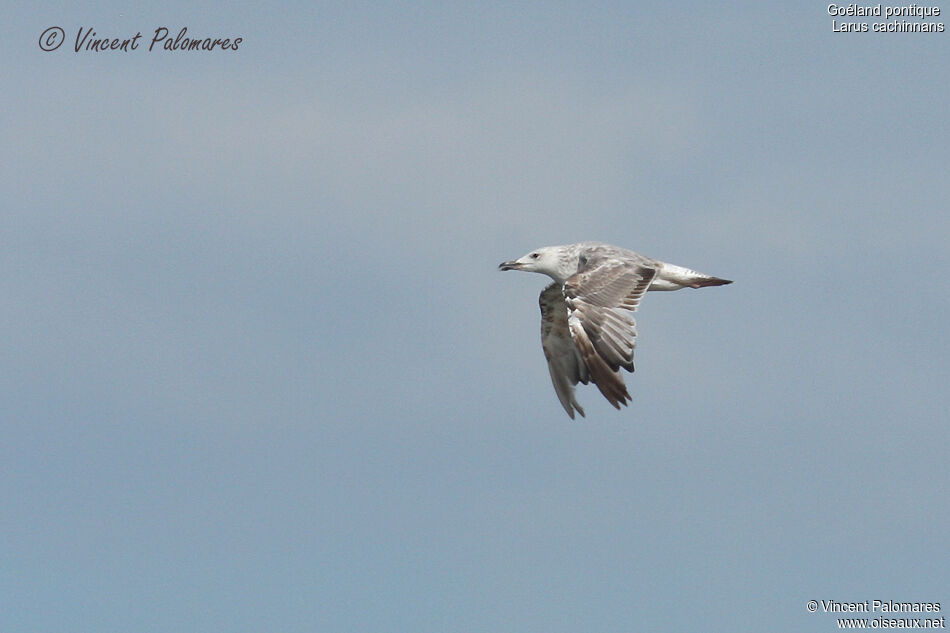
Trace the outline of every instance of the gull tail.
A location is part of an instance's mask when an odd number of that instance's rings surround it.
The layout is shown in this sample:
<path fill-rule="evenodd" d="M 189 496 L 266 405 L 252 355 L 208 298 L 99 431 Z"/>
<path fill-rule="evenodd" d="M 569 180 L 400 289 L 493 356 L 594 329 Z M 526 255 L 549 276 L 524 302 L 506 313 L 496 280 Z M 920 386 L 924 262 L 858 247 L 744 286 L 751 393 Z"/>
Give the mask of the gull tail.
<path fill-rule="evenodd" d="M 677 290 L 683 288 L 699 288 L 726 285 L 733 281 L 716 277 L 683 267 L 670 264 L 663 262 L 660 266 L 657 276 L 648 290 Z"/>

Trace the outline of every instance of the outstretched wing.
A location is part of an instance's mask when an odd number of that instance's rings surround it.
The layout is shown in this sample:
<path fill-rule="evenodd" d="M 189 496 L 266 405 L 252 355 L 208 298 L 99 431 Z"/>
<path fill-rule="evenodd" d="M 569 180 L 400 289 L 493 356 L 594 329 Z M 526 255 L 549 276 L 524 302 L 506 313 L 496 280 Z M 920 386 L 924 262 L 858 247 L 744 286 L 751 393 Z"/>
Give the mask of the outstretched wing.
<path fill-rule="evenodd" d="M 646 262 L 635 262 L 604 258 L 585 259 L 582 255 L 578 272 L 564 283 L 563 293 L 568 315 L 568 327 L 580 356 L 587 368 L 590 377 L 610 403 L 617 408 L 631 400 L 619 369 L 634 371 L 633 356 L 637 335 L 635 319 L 629 313 L 636 310 L 642 297 L 657 274 L 657 269 Z"/>
<path fill-rule="evenodd" d="M 568 311 L 560 284 L 554 283 L 545 288 L 540 294 L 539 301 L 541 312 L 541 343 L 554 387 L 562 406 L 573 420 L 575 410 L 582 416 L 586 415 L 574 397 L 575 386 L 578 382 L 589 383 L 589 375 L 586 366 L 580 357 L 571 335 L 568 325 Z"/>

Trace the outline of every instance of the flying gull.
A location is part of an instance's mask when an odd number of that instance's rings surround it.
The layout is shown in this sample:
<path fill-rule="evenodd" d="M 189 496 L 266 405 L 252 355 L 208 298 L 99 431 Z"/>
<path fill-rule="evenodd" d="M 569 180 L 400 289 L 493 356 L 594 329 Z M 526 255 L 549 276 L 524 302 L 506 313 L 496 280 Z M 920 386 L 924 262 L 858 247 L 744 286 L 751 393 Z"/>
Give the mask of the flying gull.
<path fill-rule="evenodd" d="M 584 242 L 575 244 L 539 248 L 518 259 L 501 263 L 499 270 L 519 270 L 546 274 L 555 281 L 541 292 L 539 300 L 542 317 L 541 332 L 542 346 L 554 387 L 561 404 L 573 420 L 576 411 L 585 415 L 574 394 L 576 384 L 593 382 L 610 403 L 617 409 L 631 401 L 620 370 L 634 371 L 633 356 L 637 335 L 635 319 L 629 314 L 636 310 L 645 291 L 667 291 L 725 285 L 733 282 L 650 258 L 629 250 L 598 242 Z"/>

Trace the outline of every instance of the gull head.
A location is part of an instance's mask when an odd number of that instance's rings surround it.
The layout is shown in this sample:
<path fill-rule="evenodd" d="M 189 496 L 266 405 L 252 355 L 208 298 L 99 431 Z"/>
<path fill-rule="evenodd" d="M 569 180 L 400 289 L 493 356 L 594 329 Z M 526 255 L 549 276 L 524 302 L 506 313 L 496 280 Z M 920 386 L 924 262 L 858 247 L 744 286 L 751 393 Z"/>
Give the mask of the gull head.
<path fill-rule="evenodd" d="M 542 247 L 531 252 L 518 259 L 504 262 L 499 265 L 499 269 L 503 271 L 512 270 L 518 270 L 530 272 L 536 272 L 548 275 L 555 279 L 558 279 L 558 274 L 562 265 L 561 257 L 557 247 Z"/>

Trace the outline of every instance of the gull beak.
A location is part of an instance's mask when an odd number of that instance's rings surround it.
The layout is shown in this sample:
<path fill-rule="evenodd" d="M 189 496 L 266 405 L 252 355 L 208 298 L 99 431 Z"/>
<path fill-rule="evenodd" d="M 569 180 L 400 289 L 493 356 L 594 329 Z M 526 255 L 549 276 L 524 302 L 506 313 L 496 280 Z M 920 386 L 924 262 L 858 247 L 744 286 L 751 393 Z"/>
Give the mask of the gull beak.
<path fill-rule="evenodd" d="M 499 265 L 499 270 L 504 271 L 512 270 L 516 270 L 520 269 L 523 265 L 515 260 L 504 262 Z"/>

